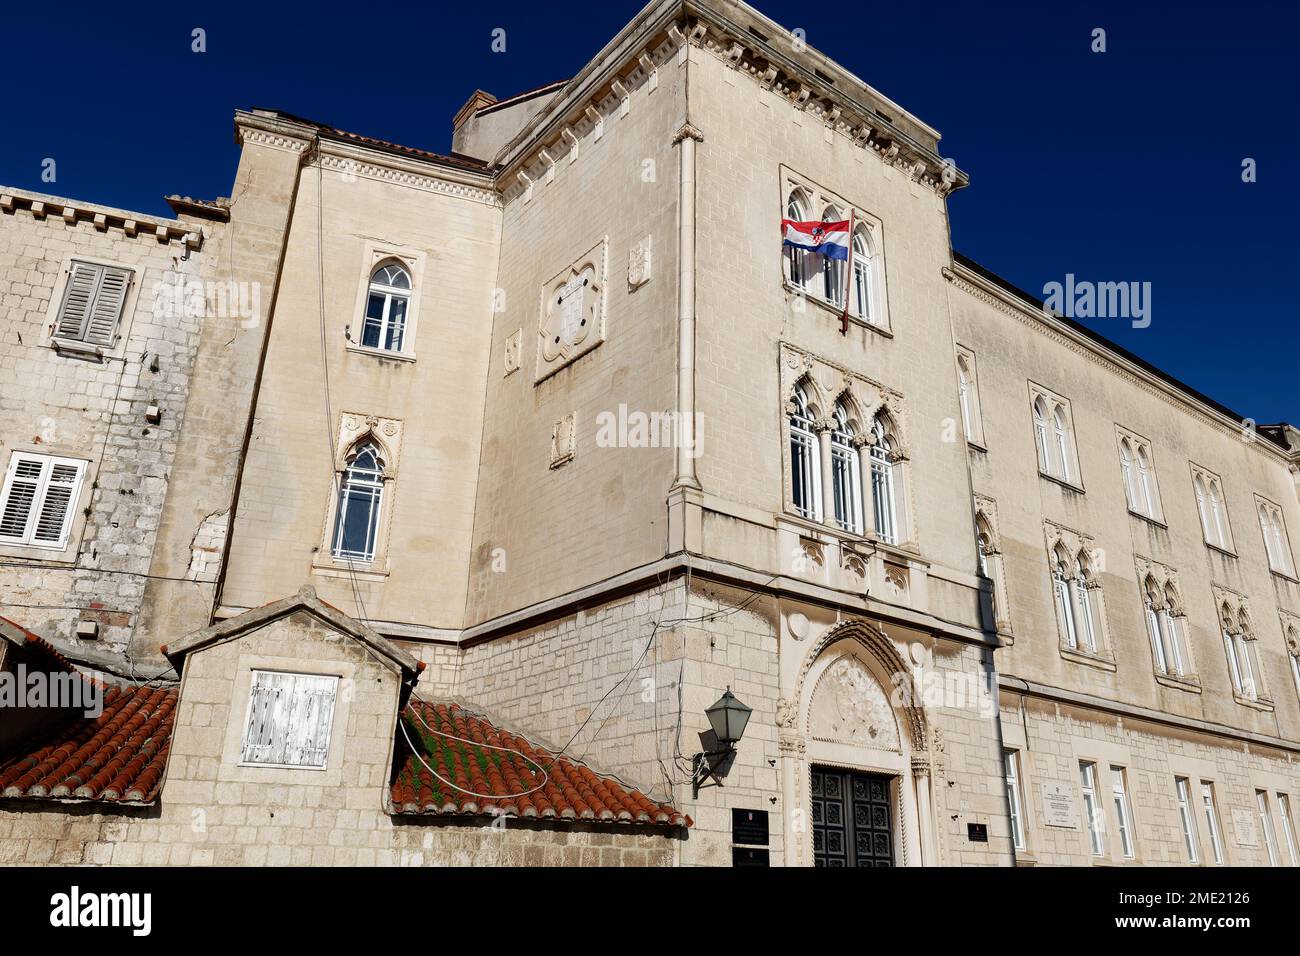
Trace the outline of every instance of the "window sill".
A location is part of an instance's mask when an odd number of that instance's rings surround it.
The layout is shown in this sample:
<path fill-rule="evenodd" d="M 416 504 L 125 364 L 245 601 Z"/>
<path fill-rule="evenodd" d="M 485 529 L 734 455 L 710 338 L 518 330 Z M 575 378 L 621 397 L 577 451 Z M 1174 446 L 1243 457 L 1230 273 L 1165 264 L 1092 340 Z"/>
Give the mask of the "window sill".
<path fill-rule="evenodd" d="M 1234 551 L 1226 547 L 1218 545 L 1209 541 L 1205 541 L 1206 546 L 1210 549 L 1231 558 L 1236 559 L 1237 555 Z"/>
<path fill-rule="evenodd" d="M 1154 525 L 1168 531 L 1168 527 L 1162 518 L 1149 515 L 1139 512 L 1130 507 L 1127 511 L 1131 517 L 1137 518 Z"/>
<path fill-rule="evenodd" d="M 60 547 L 35 545 L 0 539 L 0 557 L 9 557 L 26 559 L 43 565 L 72 567 L 76 562 L 76 554 L 69 554 L 69 546 L 66 544 Z"/>
<path fill-rule="evenodd" d="M 1072 649 L 1065 646 L 1059 646 L 1061 657 L 1067 660 L 1109 672 L 1117 672 L 1117 666 L 1113 658 L 1100 653 L 1096 654 L 1077 649 Z"/>
<path fill-rule="evenodd" d="M 353 579 L 371 582 L 384 582 L 390 575 L 387 559 L 367 563 L 353 562 L 350 566 L 348 562 L 319 557 L 313 561 L 312 568 L 313 572 L 323 577 Z"/>
<path fill-rule="evenodd" d="M 1291 573 L 1273 568 L 1270 568 L 1270 573 L 1291 583 L 1300 583 L 1300 579 L 1298 579 Z"/>
<path fill-rule="evenodd" d="M 1202 690 L 1200 680 L 1194 675 L 1178 676 L 1157 671 L 1154 675 L 1157 683 L 1163 686 L 1169 687 L 1192 693 L 1200 694 Z"/>
<path fill-rule="evenodd" d="M 969 450 L 977 451 L 986 454 L 988 453 L 987 446 L 980 441 L 971 438 L 967 438 L 966 441 Z"/>
<path fill-rule="evenodd" d="M 395 352 L 377 348 L 364 346 L 349 342 L 346 347 L 346 351 L 376 358 L 408 363 L 414 363 L 418 360 L 413 353 Z"/>
<path fill-rule="evenodd" d="M 1260 712 L 1272 712 L 1275 708 L 1272 700 L 1268 698 L 1248 698 L 1234 692 L 1234 700 L 1239 704 Z"/>
<path fill-rule="evenodd" d="M 794 284 L 787 278 L 783 283 L 786 292 L 793 297 L 800 298 L 832 314 L 837 321 L 842 319 L 844 315 L 843 307 L 835 304 L 824 297 L 808 291 Z M 893 333 L 889 327 L 865 320 L 850 312 L 848 318 L 850 324 L 864 328 L 888 338 L 893 338 Z"/>
<path fill-rule="evenodd" d="M 103 363 L 111 354 L 100 347 L 77 341 L 57 338 L 51 338 L 49 346 L 60 355 L 83 360 Z"/>
<path fill-rule="evenodd" d="M 1040 470 L 1039 473 L 1040 478 L 1044 479 L 1080 494 L 1084 494 L 1085 490 L 1082 485 L 1056 475 Z"/>

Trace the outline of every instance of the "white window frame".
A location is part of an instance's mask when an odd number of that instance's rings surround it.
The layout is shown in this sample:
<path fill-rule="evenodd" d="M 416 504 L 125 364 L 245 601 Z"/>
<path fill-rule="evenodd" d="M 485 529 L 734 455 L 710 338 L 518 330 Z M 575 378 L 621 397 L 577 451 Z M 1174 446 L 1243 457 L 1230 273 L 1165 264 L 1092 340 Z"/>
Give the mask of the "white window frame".
<path fill-rule="evenodd" d="M 1291 810 L 1291 803 L 1289 793 L 1278 791 L 1276 795 L 1278 803 L 1278 812 L 1292 867 L 1300 867 L 1300 849 L 1297 845 L 1297 837 L 1294 820 Z"/>
<path fill-rule="evenodd" d="M 887 544 L 896 545 L 900 542 L 899 520 L 898 477 L 894 456 L 896 452 L 895 443 L 878 415 L 872 426 L 872 441 L 869 452 L 872 474 L 871 485 L 876 537 Z"/>
<path fill-rule="evenodd" d="M 956 359 L 958 379 L 958 395 L 964 435 L 967 442 L 981 448 L 985 447 L 985 438 L 982 422 L 982 410 L 979 391 L 979 380 L 976 356 L 973 351 L 958 344 L 956 351 Z"/>
<path fill-rule="evenodd" d="M 1113 800 L 1115 807 L 1122 853 L 1124 859 L 1131 860 L 1136 859 L 1137 854 L 1133 815 L 1128 793 L 1125 767 L 1111 764 L 1110 768 Z"/>
<path fill-rule="evenodd" d="M 1213 781 L 1201 780 L 1200 785 L 1202 809 L 1205 816 L 1211 840 L 1211 847 L 1213 854 L 1214 864 L 1220 866 L 1224 865 L 1225 859 L 1222 833 L 1217 806 L 1217 797 L 1215 793 Z"/>
<path fill-rule="evenodd" d="M 1097 763 L 1089 760 L 1079 760 L 1080 785 L 1085 813 L 1085 825 L 1089 839 L 1091 855 L 1099 858 L 1106 856 L 1106 845 L 1104 811 L 1100 803 L 1097 788 Z"/>
<path fill-rule="evenodd" d="M 368 287 L 366 308 L 360 318 L 360 347 L 386 353 L 404 354 L 410 307 L 413 295 L 413 280 L 409 270 L 402 261 L 386 260 L 377 265 L 372 273 Z M 382 298 L 382 311 L 378 321 L 378 345 L 365 343 L 367 329 L 372 323 L 369 304 L 377 297 Z M 406 288 L 379 280 L 381 274 L 385 275 L 394 270 L 404 276 L 407 283 Z M 394 321 L 393 311 L 398 303 L 402 303 L 404 307 L 400 324 Z M 390 347 L 384 344 L 394 336 L 395 330 L 397 337 L 396 347 Z"/>
<path fill-rule="evenodd" d="M 1185 843 L 1190 863 L 1195 865 L 1200 862 L 1199 856 L 1197 826 L 1190 790 L 1190 778 L 1182 776 L 1175 776 L 1176 794 Z"/>
<path fill-rule="evenodd" d="M 808 520 L 821 522 L 823 513 L 820 440 L 816 428 L 815 416 L 816 411 L 807 393 L 805 384 L 797 384 L 793 401 L 797 410 L 787 419 L 790 432 L 791 483 L 791 506 L 795 513 Z M 796 470 L 808 501 L 800 503 L 796 495 L 796 489 L 800 486 L 796 481 Z"/>
<path fill-rule="evenodd" d="M 413 362 L 417 357 L 417 342 L 422 294 L 426 279 L 426 253 L 419 249 L 367 240 L 363 246 L 357 270 L 358 282 L 352 320 L 349 324 L 346 348 L 348 352 L 398 361 Z M 388 264 L 400 266 L 406 271 L 411 283 L 401 350 L 396 351 L 362 345 L 372 279 L 377 270 Z"/>
<path fill-rule="evenodd" d="M 1163 510 L 1161 505 L 1153 451 L 1150 441 L 1134 432 L 1117 424 L 1116 428 L 1121 468 L 1128 509 L 1131 513 L 1158 523 L 1163 523 Z"/>
<path fill-rule="evenodd" d="M 1029 382 L 1030 402 L 1040 475 L 1065 483 L 1079 490 L 1083 490 L 1078 460 L 1072 412 L 1069 400 L 1035 383 Z"/>
<path fill-rule="evenodd" d="M 848 261 L 830 264 L 820 255 L 782 245 L 781 274 L 786 288 L 831 311 L 838 317 L 845 314 L 845 269 L 852 278 L 852 286 L 848 291 L 847 316 L 864 327 L 892 335 L 886 291 L 886 272 L 882 221 L 860 206 L 813 183 L 810 179 L 783 166 L 781 172 L 783 218 L 801 221 L 828 221 L 828 216 L 834 213 L 833 221 L 852 220 Z M 864 316 L 861 304 L 863 297 L 858 273 L 860 265 L 866 268 L 869 276 L 865 296 L 868 305 Z M 866 250 L 865 257 L 855 253 L 855 238 L 863 237 Z M 833 294 L 827 294 L 827 280 L 834 277 Z M 818 220 L 812 219 L 818 209 L 823 212 Z"/>
<path fill-rule="evenodd" d="M 1013 749 L 1004 749 L 1004 772 L 1008 803 L 1012 841 L 1015 850 L 1025 850 L 1027 845 L 1026 841 L 1024 813 L 1024 803 L 1021 782 L 1021 771 L 1018 751 Z"/>
<path fill-rule="evenodd" d="M 831 435 L 833 506 L 835 522 L 839 528 L 850 533 L 861 535 L 864 529 L 863 494 L 858 451 L 853 443 L 855 436 L 852 425 L 848 418 L 848 412 L 842 403 L 837 403 L 833 415 L 834 424 Z"/>
<path fill-rule="evenodd" d="M 1255 790 L 1257 812 L 1260 820 L 1265 847 L 1271 867 L 1277 867 L 1280 863 L 1279 850 L 1271 815 L 1268 792 L 1262 789 Z"/>
<path fill-rule="evenodd" d="M 1260 529 L 1264 542 L 1270 570 L 1275 573 L 1294 579 L 1296 575 L 1293 555 L 1282 509 L 1275 503 L 1257 494 L 1255 500 Z"/>
<path fill-rule="evenodd" d="M 335 514 L 331 535 L 330 554 L 333 561 L 366 565 L 373 564 L 379 552 L 385 514 L 385 501 L 389 476 L 382 446 L 371 439 L 362 438 L 349 452 L 346 467 L 338 477 Z M 364 552 L 342 550 L 342 540 L 352 500 L 349 494 L 354 489 L 369 494 L 372 502 L 368 524 L 368 551 Z M 354 462 L 362 453 L 370 451 L 377 466 L 374 470 L 357 471 L 354 478 Z"/>
<path fill-rule="evenodd" d="M 1191 463 L 1193 490 L 1205 544 L 1230 554 L 1235 553 L 1229 517 L 1221 479 L 1218 475 L 1201 466 Z"/>
<path fill-rule="evenodd" d="M 83 459 L 46 455 L 14 450 L 11 454 L 0 495 L 0 516 L 4 515 L 10 506 L 15 484 L 20 483 L 32 487 L 32 498 L 28 507 L 21 534 L 13 535 L 0 534 L 0 545 L 61 553 L 67 549 L 80 504 L 87 464 Z M 50 500 L 51 489 L 67 490 L 67 499 L 57 539 L 37 539 L 43 511 Z M 39 468 L 34 476 L 19 478 L 18 471 L 25 465 Z M 60 469 L 73 471 L 72 477 L 55 480 L 55 472 Z"/>
<path fill-rule="evenodd" d="M 319 771 L 327 770 L 334 722 L 337 710 L 339 677 L 335 675 L 307 674 L 255 668 L 250 675 L 249 692 L 241 738 L 239 764 L 243 767 Z M 290 700 L 292 709 L 277 707 L 269 716 L 273 724 L 269 731 L 271 735 L 282 735 L 284 751 L 278 756 L 289 757 L 291 723 L 296 719 L 304 721 L 314 717 L 314 729 L 319 732 L 324 727 L 323 742 L 312 749 L 320 754 L 319 761 L 306 762 L 305 746 L 298 745 L 299 759 L 270 760 L 257 758 L 255 747 L 267 748 L 275 746 L 275 741 L 257 745 L 250 739 L 254 729 L 255 711 L 278 682 L 285 696 L 281 700 Z M 299 713 L 300 696 L 305 693 L 316 695 L 328 708 L 321 707 L 313 711 L 309 705 L 306 713 Z M 307 723 L 295 728 L 299 737 L 306 740 Z"/>

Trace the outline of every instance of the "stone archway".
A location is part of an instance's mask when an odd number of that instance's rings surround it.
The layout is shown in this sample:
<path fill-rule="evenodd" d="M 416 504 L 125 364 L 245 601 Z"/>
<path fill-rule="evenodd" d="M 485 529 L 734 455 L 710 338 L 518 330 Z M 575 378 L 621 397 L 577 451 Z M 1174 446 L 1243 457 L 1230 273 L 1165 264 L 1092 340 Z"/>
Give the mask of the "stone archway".
<path fill-rule="evenodd" d="M 892 826 L 895 865 L 913 866 L 936 863 L 931 812 L 930 771 L 927 722 L 923 707 L 909 695 L 895 694 L 895 687 L 908 687 L 913 669 L 886 634 L 866 621 L 850 621 L 832 628 L 806 652 L 793 695 L 778 712 L 784 792 L 787 806 L 796 812 L 787 813 L 787 843 L 791 864 L 813 865 L 814 824 L 813 819 L 814 779 L 820 784 L 831 768 L 849 776 L 872 775 L 873 781 L 888 779 L 894 815 Z"/>

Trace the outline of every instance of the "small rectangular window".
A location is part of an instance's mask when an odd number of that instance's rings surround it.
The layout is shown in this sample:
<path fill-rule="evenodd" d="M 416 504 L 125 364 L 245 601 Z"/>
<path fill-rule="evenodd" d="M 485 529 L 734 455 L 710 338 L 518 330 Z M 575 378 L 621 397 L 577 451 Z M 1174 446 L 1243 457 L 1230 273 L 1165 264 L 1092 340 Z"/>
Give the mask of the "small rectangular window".
<path fill-rule="evenodd" d="M 1297 847 L 1297 837 L 1288 794 L 1279 792 L 1277 796 L 1283 833 L 1289 856 L 1291 867 L 1300 866 L 1300 852 Z"/>
<path fill-rule="evenodd" d="M 285 768 L 325 769 L 327 762 L 338 681 L 338 677 L 263 671 L 253 671 L 240 763 Z"/>
<path fill-rule="evenodd" d="M 1126 786 L 1126 770 L 1122 767 L 1111 765 L 1112 789 L 1124 859 L 1134 859 L 1136 855 L 1135 849 L 1132 818 Z"/>
<path fill-rule="evenodd" d="M 74 260 L 71 265 L 54 330 L 55 338 L 106 348 L 113 347 L 133 274 L 132 270 Z"/>
<path fill-rule="evenodd" d="M 15 452 L 11 457 L 0 498 L 0 542 L 61 551 L 66 547 L 86 462 L 78 460 Z"/>
<path fill-rule="evenodd" d="M 1175 782 L 1181 823 L 1189 862 L 1194 864 L 1199 862 L 1197 830 L 1191 800 L 1189 779 L 1182 777 L 1177 777 Z"/>
<path fill-rule="evenodd" d="M 1209 781 L 1201 781 L 1201 792 L 1203 809 L 1211 841 L 1211 848 L 1215 865 L 1223 865 L 1223 845 L 1213 783 Z"/>
<path fill-rule="evenodd" d="M 1026 847 L 1023 812 L 1023 800 L 1020 781 L 1018 752 L 1007 749 L 1004 753 L 1004 763 L 1006 786 L 1013 844 L 1016 849 L 1022 850 Z"/>
<path fill-rule="evenodd" d="M 1279 866 L 1278 849 L 1271 814 L 1267 791 L 1257 790 L 1256 795 L 1257 809 L 1260 821 L 1265 847 L 1267 851 L 1270 866 Z"/>
<path fill-rule="evenodd" d="M 1105 840 L 1104 819 L 1097 792 L 1096 767 L 1094 762 L 1080 761 L 1080 781 L 1092 856 L 1100 857 L 1105 855 Z"/>

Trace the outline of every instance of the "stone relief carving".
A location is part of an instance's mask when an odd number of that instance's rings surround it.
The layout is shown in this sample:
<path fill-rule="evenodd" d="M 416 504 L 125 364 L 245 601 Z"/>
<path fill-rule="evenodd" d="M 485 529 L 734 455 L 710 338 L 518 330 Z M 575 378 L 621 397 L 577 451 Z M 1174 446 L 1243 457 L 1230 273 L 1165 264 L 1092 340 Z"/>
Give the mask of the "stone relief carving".
<path fill-rule="evenodd" d="M 552 436 L 550 469 L 555 469 L 573 460 L 576 453 L 576 413 L 571 413 L 555 423 Z"/>
<path fill-rule="evenodd" d="M 814 737 L 826 740 L 854 743 L 886 750 L 902 751 L 897 724 L 887 693 L 867 667 L 856 656 L 848 654 L 835 661 L 822 676 L 814 693 L 811 711 L 811 732 Z"/>
<path fill-rule="evenodd" d="M 519 370 L 522 339 L 522 329 L 518 329 L 507 338 L 504 349 L 504 375 L 508 376 Z"/>
<path fill-rule="evenodd" d="M 648 235 L 633 246 L 629 253 L 629 267 L 628 282 L 631 289 L 637 289 L 649 282 L 652 276 L 652 236 Z"/>
<path fill-rule="evenodd" d="M 604 341 L 605 287 L 608 240 L 604 240 L 546 283 L 542 288 L 536 381 L 540 382 L 578 357 L 592 350 Z"/>

